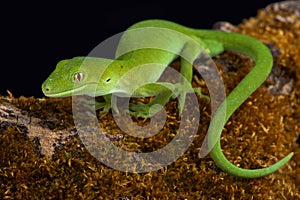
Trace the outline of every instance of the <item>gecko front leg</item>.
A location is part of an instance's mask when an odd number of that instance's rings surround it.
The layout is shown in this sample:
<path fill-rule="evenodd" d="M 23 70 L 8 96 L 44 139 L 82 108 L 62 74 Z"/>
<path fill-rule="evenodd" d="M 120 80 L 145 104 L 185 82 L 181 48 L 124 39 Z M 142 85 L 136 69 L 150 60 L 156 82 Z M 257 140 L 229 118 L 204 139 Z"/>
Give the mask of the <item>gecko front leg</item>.
<path fill-rule="evenodd" d="M 151 83 L 145 84 L 137 89 L 135 92 L 136 97 L 137 96 L 141 95 L 142 96 L 155 96 L 153 100 L 150 103 L 146 104 L 140 102 L 135 104 L 130 104 L 129 108 L 130 110 L 130 114 L 145 118 L 148 118 L 153 116 L 157 113 L 161 111 L 163 106 L 167 103 L 168 103 L 175 90 L 174 84 L 169 83 L 165 82 L 157 82 L 155 83 Z"/>

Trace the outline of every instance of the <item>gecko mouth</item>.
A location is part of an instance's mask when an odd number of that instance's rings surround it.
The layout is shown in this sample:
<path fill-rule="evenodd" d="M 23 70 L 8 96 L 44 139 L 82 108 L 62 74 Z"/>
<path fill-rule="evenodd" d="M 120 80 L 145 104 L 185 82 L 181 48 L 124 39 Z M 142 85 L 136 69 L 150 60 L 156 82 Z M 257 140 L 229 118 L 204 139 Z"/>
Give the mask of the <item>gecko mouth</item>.
<path fill-rule="evenodd" d="M 72 88 L 68 90 L 56 92 L 53 92 L 50 87 L 43 87 L 43 93 L 48 97 L 66 97 L 76 95 L 86 95 L 93 96 L 94 92 L 95 93 L 97 85 L 98 84 L 94 82 L 90 82 L 90 83 L 85 84 L 77 87 L 75 86 Z"/>

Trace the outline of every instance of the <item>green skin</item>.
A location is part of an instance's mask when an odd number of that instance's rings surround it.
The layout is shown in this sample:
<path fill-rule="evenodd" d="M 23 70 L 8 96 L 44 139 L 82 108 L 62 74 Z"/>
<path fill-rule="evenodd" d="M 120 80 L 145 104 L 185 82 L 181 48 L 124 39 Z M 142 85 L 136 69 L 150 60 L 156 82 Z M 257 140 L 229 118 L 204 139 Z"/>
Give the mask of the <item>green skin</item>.
<path fill-rule="evenodd" d="M 226 122 L 237 108 L 262 84 L 268 76 L 271 70 L 273 62 L 272 56 L 269 50 L 265 45 L 253 38 L 243 35 L 235 33 L 229 33 L 211 30 L 199 30 L 185 27 L 168 21 L 160 20 L 146 20 L 133 25 L 123 35 L 118 47 L 115 60 L 111 60 L 102 58 L 82 57 L 76 57 L 72 59 L 60 61 L 53 72 L 42 85 L 42 89 L 45 95 L 49 97 L 65 97 L 75 95 L 103 96 L 105 101 L 96 105 L 97 109 L 102 108 L 105 113 L 111 108 L 118 111 L 110 95 L 140 97 L 156 96 L 149 104 L 138 104 L 130 105 L 130 110 L 131 114 L 144 117 L 150 117 L 160 111 L 161 107 L 157 107 L 149 112 L 152 105 L 158 104 L 163 106 L 171 99 L 179 95 L 179 112 L 182 113 L 185 100 L 186 93 L 191 92 L 191 86 L 193 67 L 187 60 L 195 60 L 204 51 L 212 57 L 226 50 L 232 51 L 244 54 L 252 58 L 255 63 L 255 66 L 227 97 L 217 110 L 212 119 L 208 131 L 208 143 L 211 148 L 210 154 L 212 158 L 221 169 L 234 176 L 249 178 L 255 178 L 265 176 L 274 172 L 290 160 L 294 153 L 291 153 L 275 164 L 265 168 L 259 169 L 244 169 L 236 166 L 229 162 L 222 152 L 220 141 L 222 130 Z M 165 82 L 157 82 L 158 79 L 169 64 L 181 54 L 181 66 L 180 73 L 186 78 L 178 84 L 173 84 Z M 159 31 L 155 30 L 149 33 L 149 35 L 158 34 L 148 44 L 142 39 L 148 35 L 146 31 L 141 39 L 134 33 L 129 35 L 130 30 L 135 30 L 150 27 L 162 28 L 164 30 L 172 30 L 183 34 L 191 38 L 204 48 L 201 49 L 184 37 L 174 35 L 170 32 Z M 134 76 L 123 76 L 131 70 L 135 70 L 139 66 L 148 63 L 158 63 L 162 65 L 153 67 L 143 68 L 141 69 L 150 71 L 134 71 Z M 202 95 L 200 90 L 194 89 L 197 94 Z M 159 50 L 163 47 L 167 47 L 168 51 Z M 146 45 L 151 47 L 141 49 Z M 117 82 L 122 79 L 120 86 Z M 224 120 L 224 110 L 226 110 L 225 116 Z"/>

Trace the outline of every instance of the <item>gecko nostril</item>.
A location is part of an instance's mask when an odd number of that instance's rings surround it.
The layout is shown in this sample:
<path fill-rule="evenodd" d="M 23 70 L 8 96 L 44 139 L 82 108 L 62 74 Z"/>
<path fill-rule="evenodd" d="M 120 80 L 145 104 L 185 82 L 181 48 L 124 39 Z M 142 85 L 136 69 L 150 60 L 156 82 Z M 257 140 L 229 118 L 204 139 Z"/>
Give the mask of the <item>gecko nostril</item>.
<path fill-rule="evenodd" d="M 45 92 L 50 92 L 50 88 L 49 87 L 45 87 Z"/>

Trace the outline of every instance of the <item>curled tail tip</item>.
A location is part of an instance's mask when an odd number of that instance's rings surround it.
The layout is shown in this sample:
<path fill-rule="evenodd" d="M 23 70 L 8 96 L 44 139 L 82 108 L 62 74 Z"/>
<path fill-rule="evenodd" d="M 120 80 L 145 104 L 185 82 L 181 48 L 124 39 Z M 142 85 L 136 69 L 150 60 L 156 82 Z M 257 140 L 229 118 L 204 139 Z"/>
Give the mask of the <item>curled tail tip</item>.
<path fill-rule="evenodd" d="M 270 167 L 254 170 L 252 171 L 255 173 L 251 173 L 252 170 L 249 170 L 250 173 L 245 176 L 245 178 L 257 178 L 269 175 L 275 172 L 280 168 L 282 167 L 293 157 L 294 153 L 295 152 L 291 152 L 285 157 L 273 165 L 269 166 Z M 257 171 L 258 173 L 254 172 Z M 259 173 L 260 172 L 262 173 Z"/>
<path fill-rule="evenodd" d="M 287 156 L 286 156 L 280 160 L 276 163 L 274 163 L 279 165 L 277 166 L 281 166 L 280 167 L 287 163 L 293 156 L 294 154 L 294 152 L 289 153 Z"/>
<path fill-rule="evenodd" d="M 282 159 L 285 159 L 287 163 L 293 156 L 294 154 L 294 152 L 289 153 L 285 158 Z"/>
<path fill-rule="evenodd" d="M 275 172 L 280 168 L 283 166 L 293 157 L 294 153 L 295 152 L 292 152 L 290 153 L 282 159 L 280 160 L 276 163 L 268 167 L 259 169 L 246 169 L 240 168 L 234 165 L 227 160 L 221 160 L 224 162 L 220 163 L 216 162 L 217 165 L 225 172 L 226 172 L 231 175 L 234 176 L 242 178 L 258 178 L 266 176 L 271 174 Z"/>

